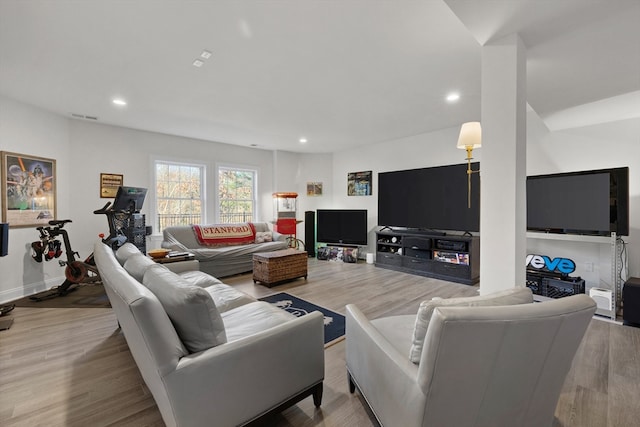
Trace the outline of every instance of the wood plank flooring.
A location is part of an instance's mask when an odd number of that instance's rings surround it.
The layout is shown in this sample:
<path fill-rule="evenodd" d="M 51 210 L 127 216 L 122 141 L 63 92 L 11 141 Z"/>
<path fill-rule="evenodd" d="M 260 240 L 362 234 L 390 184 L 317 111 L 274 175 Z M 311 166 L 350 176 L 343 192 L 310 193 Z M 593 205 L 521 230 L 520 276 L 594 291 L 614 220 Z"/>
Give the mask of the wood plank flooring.
<path fill-rule="evenodd" d="M 15 320 L 10 330 L 0 331 L 0 426 L 163 426 L 162 420 L 153 399 L 141 378 L 111 309 L 95 308 L 18 308 L 10 314 Z M 640 329 L 593 319 L 566 381 L 556 412 L 556 426 L 573 427 L 622 427 L 639 425 L 640 416 Z M 436 296 L 445 297 L 477 295 L 477 288 L 385 270 L 365 263 L 349 264 L 309 259 L 309 280 L 300 279 L 270 289 L 253 283 L 251 274 L 229 277 L 225 282 L 257 297 L 285 291 L 343 314 L 346 303 L 357 304 L 368 317 L 415 313 L 420 301 Z M 278 427 L 296 426 L 345 426 L 366 427 L 375 425 L 357 393 L 353 396 L 348 392 L 345 368 L 345 341 L 326 348 L 326 373 L 322 408 L 316 409 L 308 398 L 267 422 Z"/>

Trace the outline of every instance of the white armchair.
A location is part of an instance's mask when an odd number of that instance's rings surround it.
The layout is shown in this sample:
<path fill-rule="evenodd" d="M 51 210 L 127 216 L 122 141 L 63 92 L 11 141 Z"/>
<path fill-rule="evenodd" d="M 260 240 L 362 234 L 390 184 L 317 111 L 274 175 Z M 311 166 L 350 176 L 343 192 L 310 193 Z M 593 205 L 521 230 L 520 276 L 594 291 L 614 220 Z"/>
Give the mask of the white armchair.
<path fill-rule="evenodd" d="M 531 294 L 525 287 L 502 293 L 492 302 L 493 295 L 424 302 L 420 314 L 433 311 L 426 328 L 420 316 L 393 316 L 369 321 L 355 305 L 346 306 L 346 360 L 351 393 L 357 387 L 382 426 L 476 426 L 526 426 L 536 427 L 552 425 L 559 395 L 575 354 L 596 308 L 595 302 L 587 295 L 577 295 L 541 303 L 531 303 Z M 421 343 L 420 330 L 427 331 Z M 417 354 L 417 364 L 409 360 Z"/>

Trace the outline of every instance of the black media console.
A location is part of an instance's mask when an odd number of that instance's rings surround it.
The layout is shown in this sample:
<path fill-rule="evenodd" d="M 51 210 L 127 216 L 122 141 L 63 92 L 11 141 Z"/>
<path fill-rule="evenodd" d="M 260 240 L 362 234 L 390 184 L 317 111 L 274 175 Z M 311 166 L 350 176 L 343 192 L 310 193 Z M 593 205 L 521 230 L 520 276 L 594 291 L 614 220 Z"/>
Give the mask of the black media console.
<path fill-rule="evenodd" d="M 479 245 L 480 241 L 478 236 L 452 236 L 426 232 L 405 230 L 399 231 L 391 231 L 385 230 L 376 232 L 376 266 L 393 270 L 471 285 L 477 284 L 479 280 L 480 262 L 479 257 L 480 249 Z"/>

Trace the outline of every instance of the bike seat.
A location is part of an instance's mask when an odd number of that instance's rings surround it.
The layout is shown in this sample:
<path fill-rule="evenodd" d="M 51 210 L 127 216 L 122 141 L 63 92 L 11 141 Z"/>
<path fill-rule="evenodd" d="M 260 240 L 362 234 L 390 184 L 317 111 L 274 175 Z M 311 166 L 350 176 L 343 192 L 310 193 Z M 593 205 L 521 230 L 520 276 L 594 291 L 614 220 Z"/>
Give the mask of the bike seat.
<path fill-rule="evenodd" d="M 69 219 L 64 219 L 66 220 L 50 220 L 48 223 L 49 225 L 54 226 L 62 226 L 66 223 L 68 223 L 73 222 Z"/>

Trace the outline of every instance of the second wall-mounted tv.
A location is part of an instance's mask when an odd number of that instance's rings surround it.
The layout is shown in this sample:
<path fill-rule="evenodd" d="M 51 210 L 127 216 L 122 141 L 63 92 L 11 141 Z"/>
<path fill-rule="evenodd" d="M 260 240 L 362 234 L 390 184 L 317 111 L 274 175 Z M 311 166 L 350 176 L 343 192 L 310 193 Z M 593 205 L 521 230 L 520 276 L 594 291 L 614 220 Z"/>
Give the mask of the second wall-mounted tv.
<path fill-rule="evenodd" d="M 555 233 L 601 235 L 610 235 L 613 231 L 618 235 L 629 235 L 629 196 L 628 167 L 531 176 L 527 177 L 527 229 Z"/>
<path fill-rule="evenodd" d="M 444 230 L 468 232 L 478 232 L 480 227 L 480 181 L 478 172 L 471 175 L 471 203 L 469 208 L 468 197 L 468 186 L 467 163 L 434 167 L 378 173 L 378 225 L 382 226 L 429 230 Z M 480 166 L 478 161 L 472 164 L 472 170 L 479 170 Z"/>
<path fill-rule="evenodd" d="M 350 210 L 342 209 L 319 209 L 317 212 L 317 241 L 323 243 L 353 245 L 367 245 L 367 209 Z"/>

